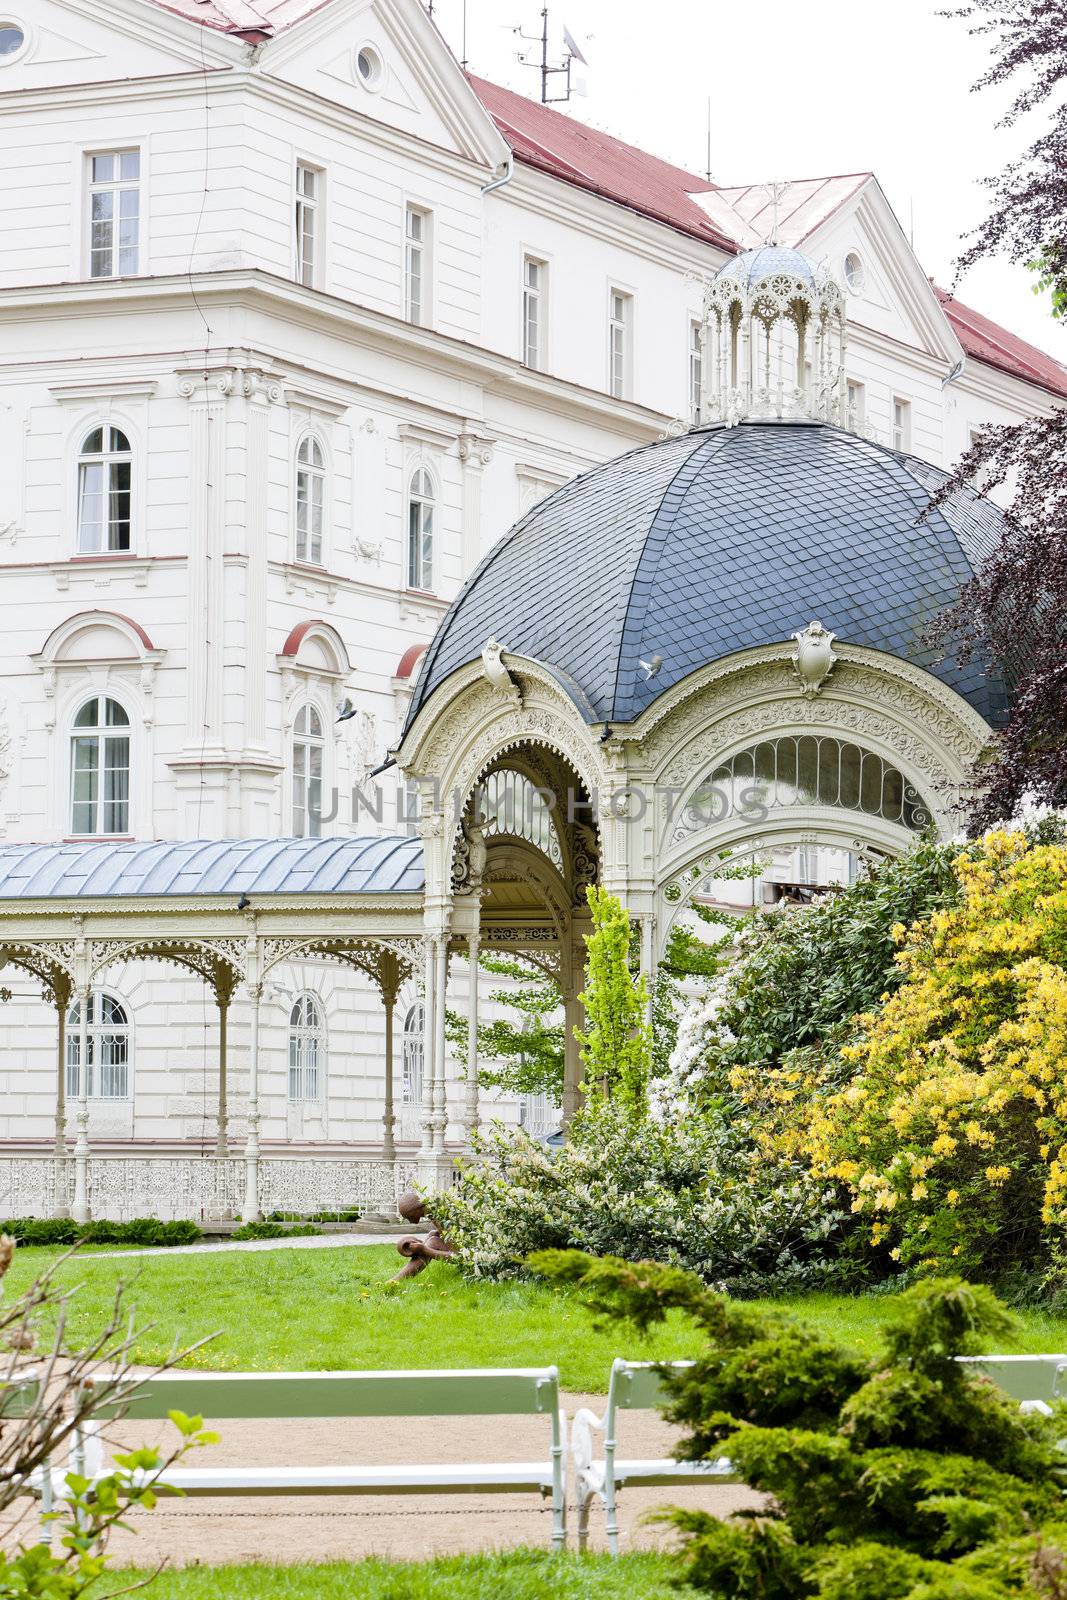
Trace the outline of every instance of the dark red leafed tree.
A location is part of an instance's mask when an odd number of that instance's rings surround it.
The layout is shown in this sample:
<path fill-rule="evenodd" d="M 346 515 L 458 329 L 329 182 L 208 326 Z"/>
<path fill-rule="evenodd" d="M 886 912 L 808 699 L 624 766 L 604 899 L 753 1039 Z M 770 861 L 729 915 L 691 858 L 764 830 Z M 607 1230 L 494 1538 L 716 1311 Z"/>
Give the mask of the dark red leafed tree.
<path fill-rule="evenodd" d="M 961 460 L 951 481 L 935 496 L 935 505 L 966 482 L 988 490 L 1006 482 L 1012 491 L 1007 530 L 999 547 L 932 630 L 934 641 L 961 640 L 961 653 L 1006 661 L 1012 688 L 1012 708 L 995 745 L 992 761 L 976 774 L 971 821 L 980 827 L 1011 816 L 1025 796 L 1067 809 L 1067 407 L 1061 406 L 1049 417 L 984 429 Z M 974 89 L 1012 83 L 1018 90 L 1000 125 L 1011 128 L 1023 115 L 1048 107 L 1049 121 L 1041 135 L 997 177 L 986 180 L 991 209 L 957 263 L 960 274 L 981 258 L 1000 254 L 1026 264 L 1037 275 L 1040 291 L 1050 293 L 1053 317 L 1067 318 L 1067 0 L 976 0 L 944 15 L 965 21 L 971 33 L 988 38 L 993 59 Z"/>

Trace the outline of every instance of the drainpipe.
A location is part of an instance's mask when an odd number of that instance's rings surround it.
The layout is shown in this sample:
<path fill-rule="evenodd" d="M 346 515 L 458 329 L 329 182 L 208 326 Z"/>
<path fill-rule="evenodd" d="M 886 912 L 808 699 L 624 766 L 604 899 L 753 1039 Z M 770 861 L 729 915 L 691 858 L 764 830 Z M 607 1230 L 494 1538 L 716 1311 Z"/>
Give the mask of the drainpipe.
<path fill-rule="evenodd" d="M 484 195 L 501 188 L 511 180 L 514 174 L 514 158 L 512 153 L 509 149 L 500 174 L 481 188 L 480 193 Z"/>

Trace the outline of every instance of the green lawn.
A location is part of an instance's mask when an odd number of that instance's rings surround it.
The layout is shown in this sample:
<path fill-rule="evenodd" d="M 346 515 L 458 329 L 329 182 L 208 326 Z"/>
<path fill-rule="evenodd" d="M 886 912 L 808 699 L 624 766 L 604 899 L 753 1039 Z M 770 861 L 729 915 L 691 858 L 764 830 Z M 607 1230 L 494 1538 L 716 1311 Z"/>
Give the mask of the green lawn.
<path fill-rule="evenodd" d="M 695 1592 L 670 1581 L 678 1569 L 666 1556 L 627 1554 L 616 1560 L 603 1556 L 556 1555 L 521 1550 L 498 1555 L 440 1558 L 425 1562 L 395 1563 L 372 1559 L 352 1564 L 295 1565 L 286 1567 L 252 1566 L 193 1567 L 162 1574 L 147 1590 L 152 1600 L 293 1600 L 624 1600 L 675 1600 Z M 107 1589 L 113 1591 L 143 1575 L 117 1571 L 109 1574 Z"/>
<path fill-rule="evenodd" d="M 148 1365 L 166 1357 L 176 1343 L 190 1343 L 218 1330 L 218 1338 L 194 1355 L 193 1364 L 214 1369 L 313 1369 L 559 1365 L 564 1385 L 571 1390 L 603 1392 L 612 1358 L 669 1359 L 696 1354 L 701 1342 L 694 1330 L 677 1317 L 647 1342 L 621 1329 L 599 1330 L 571 1294 L 537 1283 L 470 1283 L 453 1267 L 439 1264 L 404 1285 L 387 1285 L 400 1259 L 389 1246 L 347 1249 L 266 1251 L 132 1258 L 118 1253 L 94 1260 L 74 1258 L 61 1269 L 63 1282 L 79 1285 L 71 1306 L 67 1333 L 74 1344 L 102 1324 L 119 1281 L 129 1284 L 127 1299 L 142 1329 L 133 1358 Z M 781 1303 L 869 1355 L 877 1349 L 878 1331 L 891 1306 L 887 1297 L 814 1295 Z M 1021 1351 L 1067 1350 L 1067 1317 L 1024 1314 Z M 4 1285 L 10 1294 L 27 1282 L 54 1251 L 20 1249 Z"/>
<path fill-rule="evenodd" d="M 635 1359 L 670 1359 L 694 1354 L 699 1340 L 679 1318 L 647 1342 L 628 1336 L 622 1349 L 618 1332 L 596 1330 L 584 1308 L 570 1295 L 541 1284 L 471 1284 L 454 1267 L 438 1264 L 403 1285 L 387 1285 L 401 1261 L 391 1246 L 346 1249 L 225 1252 L 200 1255 L 73 1259 L 61 1269 L 62 1282 L 79 1285 L 70 1307 L 67 1336 L 73 1345 L 99 1326 L 108 1313 L 119 1281 L 128 1283 L 127 1301 L 142 1328 L 132 1359 L 147 1365 L 165 1358 L 176 1342 L 189 1344 L 217 1330 L 218 1338 L 194 1355 L 192 1364 L 206 1368 L 280 1370 L 559 1365 L 565 1386 L 578 1391 L 603 1391 L 613 1356 L 624 1353 Z M 10 1295 L 28 1282 L 54 1250 L 19 1249 L 4 1285 Z"/>

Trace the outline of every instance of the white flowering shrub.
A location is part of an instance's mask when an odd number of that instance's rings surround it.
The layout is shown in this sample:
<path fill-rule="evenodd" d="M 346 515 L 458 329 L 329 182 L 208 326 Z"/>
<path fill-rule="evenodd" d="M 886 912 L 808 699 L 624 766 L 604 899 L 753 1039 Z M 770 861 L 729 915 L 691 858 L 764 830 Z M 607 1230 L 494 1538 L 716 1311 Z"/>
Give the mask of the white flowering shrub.
<path fill-rule="evenodd" d="M 548 1248 L 567 1248 L 681 1265 L 738 1294 L 821 1285 L 842 1274 L 833 1244 L 847 1216 L 838 1207 L 833 1186 L 811 1185 L 799 1168 L 769 1167 L 745 1138 L 738 1138 L 721 1117 L 675 1120 L 633 1117 L 616 1105 L 597 1100 L 582 1113 L 566 1146 L 556 1151 L 514 1130 L 497 1127 L 483 1137 L 478 1161 L 464 1168 L 457 1186 L 432 1198 L 432 1213 L 458 1249 L 461 1264 L 473 1275 L 502 1277 L 520 1274 L 529 1253 Z"/>

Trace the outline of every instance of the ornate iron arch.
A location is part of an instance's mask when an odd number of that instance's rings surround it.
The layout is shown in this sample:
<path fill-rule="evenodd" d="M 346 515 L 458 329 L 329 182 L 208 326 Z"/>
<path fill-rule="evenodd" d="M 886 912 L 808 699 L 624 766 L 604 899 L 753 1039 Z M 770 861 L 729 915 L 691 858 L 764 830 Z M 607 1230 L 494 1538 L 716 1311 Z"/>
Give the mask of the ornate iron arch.
<path fill-rule="evenodd" d="M 0 937 L 0 960 L 20 968 L 42 983 L 45 991 L 44 998 L 58 1010 L 65 1013 L 75 986 L 73 966 L 74 954 L 74 941 L 53 941 L 12 940 Z"/>
<path fill-rule="evenodd" d="M 219 1003 L 226 1004 L 244 978 L 244 940 L 240 938 L 219 938 L 165 937 L 147 935 L 131 938 L 93 939 L 90 944 L 90 976 L 119 961 L 152 960 L 170 963 L 194 973 L 211 987 Z"/>

